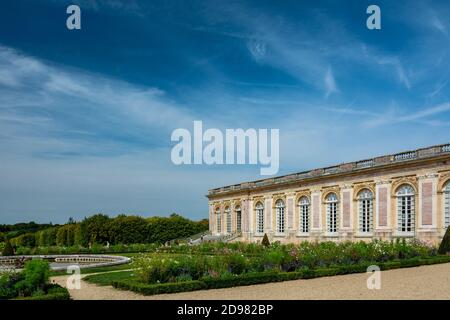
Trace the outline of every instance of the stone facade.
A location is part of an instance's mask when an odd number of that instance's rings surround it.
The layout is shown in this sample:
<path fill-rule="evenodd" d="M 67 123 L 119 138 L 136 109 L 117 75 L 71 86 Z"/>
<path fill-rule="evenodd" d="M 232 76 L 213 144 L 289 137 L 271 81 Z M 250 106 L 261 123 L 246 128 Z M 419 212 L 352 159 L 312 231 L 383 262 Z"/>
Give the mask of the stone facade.
<path fill-rule="evenodd" d="M 446 144 L 370 159 L 278 177 L 250 182 L 208 190 L 210 231 L 212 235 L 221 236 L 234 233 L 236 240 L 259 242 L 266 233 L 270 240 L 283 242 L 360 240 L 406 238 L 415 238 L 435 243 L 441 240 L 450 222 L 450 144 Z"/>

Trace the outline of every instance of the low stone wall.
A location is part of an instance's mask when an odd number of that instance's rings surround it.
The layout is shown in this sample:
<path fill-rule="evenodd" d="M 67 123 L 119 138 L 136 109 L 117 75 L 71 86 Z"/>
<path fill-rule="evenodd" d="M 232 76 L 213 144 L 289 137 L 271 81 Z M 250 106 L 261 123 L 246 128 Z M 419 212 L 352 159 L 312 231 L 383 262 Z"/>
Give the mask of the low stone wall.
<path fill-rule="evenodd" d="M 130 258 L 121 256 L 105 255 L 84 254 L 82 255 L 40 255 L 18 256 L 0 256 L 0 267 L 14 267 L 18 261 L 25 261 L 35 259 L 42 259 L 47 260 L 51 263 L 57 263 L 66 264 L 66 266 L 52 266 L 52 270 L 58 271 L 59 270 L 66 270 L 68 264 L 72 263 L 79 266 L 81 268 L 85 268 L 102 267 L 120 265 L 125 264 L 130 262 L 132 260 Z"/>

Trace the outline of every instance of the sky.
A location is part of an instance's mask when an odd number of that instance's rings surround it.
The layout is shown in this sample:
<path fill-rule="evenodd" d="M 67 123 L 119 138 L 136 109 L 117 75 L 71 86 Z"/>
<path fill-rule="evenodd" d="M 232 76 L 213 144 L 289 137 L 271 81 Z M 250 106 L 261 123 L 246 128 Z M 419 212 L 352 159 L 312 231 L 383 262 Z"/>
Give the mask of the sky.
<path fill-rule="evenodd" d="M 450 63 L 450 3 L 439 1 L 181 1 L 19 0 L 0 3 L 0 224 L 27 221 L 65 223 L 71 216 L 77 220 L 99 212 L 114 216 L 121 213 L 148 216 L 166 216 L 176 212 L 192 219 L 208 217 L 207 189 L 263 178 L 256 165 L 174 165 L 171 161 L 171 132 L 178 128 L 193 129 L 193 120 L 201 120 L 205 128 L 276 128 L 280 130 L 280 175 L 438 144 L 450 142 Z M 66 7 L 75 3 L 81 8 L 81 30 L 68 30 Z M 367 6 L 377 4 L 381 10 L 381 31 L 366 28 Z"/>

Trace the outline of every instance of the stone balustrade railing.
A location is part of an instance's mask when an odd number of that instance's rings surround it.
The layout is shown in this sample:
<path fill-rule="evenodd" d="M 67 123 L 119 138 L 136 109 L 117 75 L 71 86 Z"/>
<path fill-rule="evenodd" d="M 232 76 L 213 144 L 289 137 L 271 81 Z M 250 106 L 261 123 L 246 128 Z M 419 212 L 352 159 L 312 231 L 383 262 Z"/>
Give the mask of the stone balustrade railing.
<path fill-rule="evenodd" d="M 200 240 L 205 236 L 209 235 L 212 233 L 208 230 L 193 235 L 188 237 L 183 238 L 179 238 L 175 239 L 169 241 L 168 244 L 174 244 L 178 242 L 179 243 L 187 243 L 198 242 L 196 241 L 200 239 Z"/>
<path fill-rule="evenodd" d="M 440 155 L 450 153 L 450 144 L 446 144 L 444 145 L 439 145 L 390 155 L 382 156 L 354 162 L 346 163 L 340 165 L 306 171 L 284 176 L 243 183 L 209 190 L 209 196 L 235 191 L 244 190 L 249 190 L 279 183 L 292 182 L 299 181 L 305 179 L 353 171 L 362 170 L 369 168 L 381 166 L 399 162 L 403 162 L 412 161 L 418 159 L 423 159 Z"/>
<path fill-rule="evenodd" d="M 229 234 L 217 235 L 209 235 L 204 238 L 204 241 L 210 241 L 227 242 L 231 241 L 242 236 L 242 232 L 240 231 L 236 231 L 234 232 Z"/>

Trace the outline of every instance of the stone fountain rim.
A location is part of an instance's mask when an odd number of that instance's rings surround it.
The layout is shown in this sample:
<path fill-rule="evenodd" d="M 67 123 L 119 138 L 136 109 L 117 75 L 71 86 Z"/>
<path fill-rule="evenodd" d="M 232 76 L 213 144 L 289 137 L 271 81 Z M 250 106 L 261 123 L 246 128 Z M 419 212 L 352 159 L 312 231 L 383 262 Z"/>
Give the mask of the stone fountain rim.
<path fill-rule="evenodd" d="M 131 260 L 131 258 L 122 256 L 115 255 L 95 254 L 70 254 L 64 255 L 60 254 L 58 255 L 28 255 L 6 256 L 0 256 L 0 263 L 2 260 L 17 259 L 23 258 L 34 259 L 46 259 L 69 258 L 104 258 L 116 260 L 114 261 L 99 262 L 86 265 L 76 265 L 81 269 L 101 267 L 115 266 L 129 263 Z M 67 266 L 62 267 L 52 267 L 51 270 L 56 271 L 67 270 Z"/>

